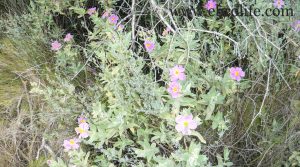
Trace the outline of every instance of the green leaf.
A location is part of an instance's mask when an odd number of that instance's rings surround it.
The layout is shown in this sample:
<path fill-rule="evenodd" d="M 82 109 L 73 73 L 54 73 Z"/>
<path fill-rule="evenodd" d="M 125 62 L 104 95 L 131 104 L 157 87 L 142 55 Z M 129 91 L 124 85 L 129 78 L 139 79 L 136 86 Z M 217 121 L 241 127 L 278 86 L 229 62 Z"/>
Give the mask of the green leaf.
<path fill-rule="evenodd" d="M 202 95 L 202 100 L 204 104 L 208 105 L 208 106 L 205 112 L 206 116 L 206 118 L 204 119 L 208 120 L 210 119 L 213 112 L 215 108 L 216 104 L 223 104 L 223 102 L 225 98 L 220 92 L 216 91 L 217 90 L 214 87 L 209 90 L 208 94 L 206 94 Z"/>
<path fill-rule="evenodd" d="M 224 150 L 224 160 L 226 161 L 230 160 L 229 159 L 230 150 L 226 147 Z"/>
<path fill-rule="evenodd" d="M 191 135 L 198 137 L 198 138 L 202 143 L 206 144 L 206 142 L 202 135 L 198 132 L 194 131 L 193 131 Z"/>
<path fill-rule="evenodd" d="M 223 113 L 222 112 L 218 112 L 215 116 L 213 116 L 211 120 L 212 120 L 212 128 L 214 129 L 218 129 L 219 133 L 220 131 L 219 135 L 222 136 L 224 132 L 224 131 L 228 130 L 228 128 L 226 124 L 226 122 L 223 117 Z"/>
<path fill-rule="evenodd" d="M 157 165 L 155 166 L 157 167 L 171 167 L 176 166 L 174 161 L 172 159 L 159 156 L 154 158 L 154 160 L 159 164 Z"/>
<path fill-rule="evenodd" d="M 146 141 L 142 142 L 138 142 L 142 147 L 142 149 L 137 149 L 135 148 L 134 150 L 137 155 L 137 157 L 141 157 L 146 158 L 148 162 L 154 157 L 155 157 L 155 154 L 159 153 L 159 149 L 157 148 L 155 143 L 152 143 L 151 145 Z"/>
<path fill-rule="evenodd" d="M 80 15 L 78 16 L 81 17 L 86 13 L 86 10 L 82 8 L 76 7 L 70 7 L 70 10 L 72 10 L 76 13 Z"/>

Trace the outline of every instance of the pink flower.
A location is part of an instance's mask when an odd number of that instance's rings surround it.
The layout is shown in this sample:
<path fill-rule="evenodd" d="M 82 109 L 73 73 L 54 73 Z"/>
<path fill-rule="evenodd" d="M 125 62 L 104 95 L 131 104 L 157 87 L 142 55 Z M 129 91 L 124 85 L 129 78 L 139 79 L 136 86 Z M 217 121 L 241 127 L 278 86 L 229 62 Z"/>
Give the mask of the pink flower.
<path fill-rule="evenodd" d="M 211 0 L 207 1 L 207 2 L 204 7 L 205 8 L 208 10 L 215 9 L 216 9 L 217 5 L 217 2 L 214 0 Z"/>
<path fill-rule="evenodd" d="M 279 9 L 283 7 L 284 5 L 284 1 L 282 0 L 274 0 L 274 3 L 273 3 L 275 7 Z"/>
<path fill-rule="evenodd" d="M 113 14 L 108 18 L 110 24 L 116 24 L 118 21 L 119 17 L 117 15 Z"/>
<path fill-rule="evenodd" d="M 78 119 L 78 124 L 85 123 L 86 123 L 87 118 L 85 118 L 82 114 Z"/>
<path fill-rule="evenodd" d="M 180 115 L 178 115 L 175 120 L 177 124 L 176 123 L 175 129 L 179 132 L 180 132 L 184 135 L 189 135 L 191 134 L 191 130 L 193 130 L 197 128 L 197 123 L 194 119 L 193 121 L 193 115 L 191 114 L 186 116 Z"/>
<path fill-rule="evenodd" d="M 124 25 L 120 24 L 117 29 L 119 31 L 123 31 L 124 27 Z"/>
<path fill-rule="evenodd" d="M 102 14 L 101 18 L 104 19 L 108 17 L 109 17 L 109 13 L 110 12 L 106 11 Z"/>
<path fill-rule="evenodd" d="M 65 151 L 68 151 L 74 149 L 74 150 L 79 148 L 79 143 L 78 145 L 79 141 L 77 138 L 75 138 L 68 140 L 64 140 L 64 144 L 63 145 L 65 149 Z"/>
<path fill-rule="evenodd" d="M 72 36 L 69 32 L 68 35 L 67 33 L 64 39 L 65 42 L 71 41 L 73 38 L 73 34 Z"/>
<path fill-rule="evenodd" d="M 47 164 L 49 167 L 52 163 L 52 160 L 47 160 Z"/>
<path fill-rule="evenodd" d="M 185 72 L 184 74 L 185 69 L 184 67 L 180 65 L 177 65 L 175 66 L 169 70 L 170 74 L 169 74 L 171 78 L 171 81 L 184 80 L 186 79 Z"/>
<path fill-rule="evenodd" d="M 155 47 L 155 43 L 151 41 L 147 40 L 145 40 L 144 45 L 146 49 L 147 52 L 152 52 L 153 51 Z"/>
<path fill-rule="evenodd" d="M 124 27 L 125 26 L 121 24 L 117 26 L 114 26 L 114 29 L 118 31 L 123 31 Z"/>
<path fill-rule="evenodd" d="M 230 74 L 231 78 L 237 81 L 240 81 L 242 77 L 246 76 L 245 75 L 244 71 L 239 67 L 231 67 L 230 70 Z"/>
<path fill-rule="evenodd" d="M 56 51 L 58 51 L 61 47 L 62 46 L 61 43 L 57 42 L 59 41 L 55 41 L 51 43 L 51 47 L 52 45 L 51 50 Z"/>
<path fill-rule="evenodd" d="M 292 26 L 296 32 L 300 32 L 300 20 L 295 21 L 292 25 Z"/>
<path fill-rule="evenodd" d="M 98 8 L 94 7 L 91 7 L 93 8 L 89 8 L 87 11 L 87 12 L 90 16 L 96 13 L 96 9 Z"/>
<path fill-rule="evenodd" d="M 171 29 L 172 28 L 168 27 L 166 29 L 167 32 L 171 31 Z"/>
<path fill-rule="evenodd" d="M 169 85 L 168 89 L 166 90 L 171 94 L 172 98 L 178 98 L 180 96 L 181 88 L 180 84 L 177 82 L 171 82 Z"/>
<path fill-rule="evenodd" d="M 79 138 L 87 138 L 89 135 L 88 131 L 89 129 L 89 125 L 86 123 L 82 123 L 78 125 L 80 126 L 76 128 L 75 129 L 76 133 L 79 134 Z"/>
<path fill-rule="evenodd" d="M 169 33 L 171 29 L 168 27 L 163 31 L 162 35 L 165 36 Z"/>

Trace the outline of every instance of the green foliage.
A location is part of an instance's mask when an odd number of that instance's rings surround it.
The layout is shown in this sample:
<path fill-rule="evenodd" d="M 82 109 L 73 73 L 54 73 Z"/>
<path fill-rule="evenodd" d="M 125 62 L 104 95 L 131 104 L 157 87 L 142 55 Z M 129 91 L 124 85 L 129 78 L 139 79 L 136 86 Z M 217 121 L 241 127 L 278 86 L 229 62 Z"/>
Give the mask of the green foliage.
<path fill-rule="evenodd" d="M 289 158 L 287 163 L 285 163 L 285 166 L 298 166 L 300 163 L 300 153 L 296 151 L 295 150 Z"/>

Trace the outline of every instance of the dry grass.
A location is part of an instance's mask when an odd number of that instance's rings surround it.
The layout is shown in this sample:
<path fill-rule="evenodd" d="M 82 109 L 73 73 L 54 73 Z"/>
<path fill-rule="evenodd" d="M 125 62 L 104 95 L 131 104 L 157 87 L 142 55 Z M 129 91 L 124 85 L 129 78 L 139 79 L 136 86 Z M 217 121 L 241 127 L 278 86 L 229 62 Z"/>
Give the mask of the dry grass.
<path fill-rule="evenodd" d="M 0 41 L 0 79 L 0 125 L 0 166 L 28 166 L 29 163 L 32 166 L 41 166 L 45 161 L 43 151 L 39 151 L 42 144 L 43 133 L 46 127 L 41 127 L 42 125 L 39 121 L 39 112 L 46 109 L 43 103 L 38 102 L 39 98 L 29 95 L 29 82 L 33 81 L 37 81 L 41 82 L 41 78 L 37 74 L 36 68 L 32 65 L 34 54 L 38 53 L 42 53 L 31 47 L 27 42 L 21 41 L 17 42 L 9 38 L 2 38 Z M 43 161 L 38 160 L 41 157 Z M 21 43 L 26 45 L 21 45 Z"/>

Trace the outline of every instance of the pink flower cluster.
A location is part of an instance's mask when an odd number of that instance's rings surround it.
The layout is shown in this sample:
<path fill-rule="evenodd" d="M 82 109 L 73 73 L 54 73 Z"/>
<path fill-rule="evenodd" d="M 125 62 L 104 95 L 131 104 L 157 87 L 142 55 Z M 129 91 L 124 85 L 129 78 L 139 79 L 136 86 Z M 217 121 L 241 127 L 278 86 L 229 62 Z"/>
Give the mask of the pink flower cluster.
<path fill-rule="evenodd" d="M 88 131 L 89 127 L 90 126 L 86 123 L 83 123 L 78 126 L 80 127 L 75 128 L 76 133 L 79 135 L 79 138 L 87 138 L 89 135 Z"/>
<path fill-rule="evenodd" d="M 215 9 L 217 8 L 217 4 L 216 0 L 209 0 L 204 4 L 204 8 L 210 11 L 211 10 Z M 281 9 L 286 5 L 284 0 L 273 0 L 273 6 L 276 8 Z M 293 23 L 292 22 L 292 27 L 296 32 L 300 32 L 300 20 L 298 20 Z M 166 30 L 164 30 L 162 34 L 164 37 L 167 33 L 168 35 L 168 31 Z"/>
<path fill-rule="evenodd" d="M 181 86 L 178 80 L 180 80 L 182 81 L 186 79 L 185 72 L 184 74 L 185 69 L 184 67 L 180 65 L 177 65 L 175 66 L 169 70 L 169 73 L 171 81 L 167 90 L 173 98 L 178 98 L 180 95 L 181 90 Z"/>
<path fill-rule="evenodd" d="M 83 138 L 87 138 L 89 135 L 89 125 L 86 121 L 88 120 L 83 116 L 82 115 L 78 118 L 78 122 L 79 126 L 75 128 L 76 134 L 80 136 L 78 138 L 74 138 L 66 140 L 65 139 L 63 145 L 65 149 L 65 151 L 74 150 L 78 149 L 79 147 L 80 139 Z"/>
<path fill-rule="evenodd" d="M 117 25 L 119 18 L 117 15 L 113 14 L 112 15 L 109 11 L 105 11 L 102 15 L 101 17 L 102 19 L 106 19 L 107 18 L 109 23 L 115 25 L 114 28 L 115 29 L 118 31 L 123 31 L 124 27 L 124 26 L 123 24 L 119 24 Z"/>
<path fill-rule="evenodd" d="M 181 87 L 178 81 L 181 80 L 185 80 L 186 78 L 184 71 L 186 70 L 181 65 L 177 65 L 170 69 L 170 73 L 171 83 L 169 84 L 168 91 L 174 99 L 180 96 Z M 193 118 L 193 114 L 188 114 L 190 115 L 178 115 L 175 120 L 176 124 L 175 128 L 178 132 L 183 134 L 184 135 L 191 135 L 192 131 L 196 129 L 198 125 L 196 121 Z M 242 77 L 246 76 L 245 75 L 244 71 L 239 67 L 233 67 L 231 68 L 230 69 L 230 74 L 231 78 L 237 81 L 240 81 Z"/>
<path fill-rule="evenodd" d="M 285 4 L 284 0 L 274 0 L 273 4 L 274 6 L 275 7 L 279 9 L 283 8 Z M 295 20 L 297 21 L 294 21 L 291 25 L 293 29 L 297 32 L 300 32 L 300 20 Z"/>
<path fill-rule="evenodd" d="M 175 65 L 173 68 L 169 69 L 169 74 L 171 82 L 170 82 L 167 91 L 171 94 L 172 98 L 177 98 L 180 96 L 181 90 L 181 86 L 179 82 L 180 81 L 186 80 L 185 69 L 182 65 Z M 178 115 L 175 120 L 176 124 L 175 128 L 178 132 L 183 134 L 184 135 L 190 135 L 192 131 L 193 130 L 197 128 L 197 122 L 193 119 L 193 115 L 191 114 L 187 115 Z"/>
<path fill-rule="evenodd" d="M 176 98 L 180 97 L 181 93 L 181 86 L 179 82 L 180 81 L 186 80 L 185 69 L 183 66 L 179 65 L 175 65 L 174 67 L 169 70 L 169 73 L 171 82 L 169 83 L 168 92 L 171 94 L 172 98 Z M 176 130 L 184 135 L 189 135 L 191 134 L 191 130 L 193 130 L 197 128 L 197 123 L 194 119 L 193 121 L 193 117 L 190 113 L 190 115 L 178 115 L 175 120 L 177 124 L 176 124 L 175 128 Z"/>
<path fill-rule="evenodd" d="M 51 45 L 51 50 L 56 51 L 60 50 L 62 46 L 62 44 L 56 40 L 52 42 Z M 73 34 L 72 36 L 69 32 L 68 35 L 67 33 L 64 39 L 64 42 L 68 42 L 72 40 L 73 38 Z"/>

